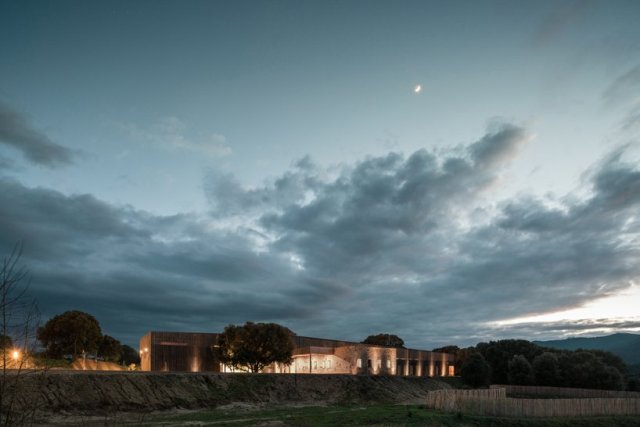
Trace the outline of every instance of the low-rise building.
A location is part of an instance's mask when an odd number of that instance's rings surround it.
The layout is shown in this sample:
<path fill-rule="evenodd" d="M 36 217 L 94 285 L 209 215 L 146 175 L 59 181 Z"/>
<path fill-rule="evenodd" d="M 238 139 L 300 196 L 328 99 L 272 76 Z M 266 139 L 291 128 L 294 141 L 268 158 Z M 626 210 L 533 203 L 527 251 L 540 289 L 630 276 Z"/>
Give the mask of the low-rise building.
<path fill-rule="evenodd" d="M 455 374 L 453 356 L 445 353 L 439 353 L 423 350 L 378 346 L 352 342 L 308 337 L 293 335 L 292 339 L 294 346 L 292 364 L 274 364 L 263 370 L 268 373 L 382 375 L 415 376 L 451 376 Z M 146 371 L 234 372 L 233 368 L 220 363 L 215 356 L 214 350 L 219 334 L 212 333 L 159 332 L 153 331 L 143 336 L 140 341 L 141 369 Z"/>

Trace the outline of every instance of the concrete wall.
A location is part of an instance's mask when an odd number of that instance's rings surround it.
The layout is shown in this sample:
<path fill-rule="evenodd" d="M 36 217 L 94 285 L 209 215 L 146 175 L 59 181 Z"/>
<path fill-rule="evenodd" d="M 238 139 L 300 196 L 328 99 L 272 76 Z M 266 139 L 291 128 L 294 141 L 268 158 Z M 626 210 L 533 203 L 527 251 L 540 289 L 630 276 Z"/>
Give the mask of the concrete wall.
<path fill-rule="evenodd" d="M 275 364 L 264 370 L 269 373 L 307 373 L 330 374 L 376 375 L 419 376 L 445 376 L 449 374 L 447 367 L 453 364 L 453 356 L 447 354 L 411 349 L 383 347 L 343 341 L 299 336 L 292 336 L 294 346 L 293 361 L 292 365 L 281 365 Z M 234 372 L 231 368 L 223 366 L 216 360 L 212 349 L 217 341 L 218 334 L 206 333 L 150 332 L 140 339 L 141 367 L 143 371 L 212 372 Z"/>

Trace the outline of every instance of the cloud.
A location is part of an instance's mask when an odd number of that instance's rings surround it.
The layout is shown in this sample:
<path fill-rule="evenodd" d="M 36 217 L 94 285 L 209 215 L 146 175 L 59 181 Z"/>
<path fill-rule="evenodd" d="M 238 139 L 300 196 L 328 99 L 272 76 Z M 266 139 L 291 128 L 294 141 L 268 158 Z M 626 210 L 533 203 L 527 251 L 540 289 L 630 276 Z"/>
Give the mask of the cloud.
<path fill-rule="evenodd" d="M 620 127 L 623 132 L 627 132 L 634 133 L 640 126 L 640 63 L 616 78 L 609 85 L 602 95 L 604 103 L 607 108 L 621 108 L 623 116 Z"/>
<path fill-rule="evenodd" d="M 544 340 L 567 336 L 586 335 L 599 335 L 625 331 L 632 333 L 637 333 L 640 329 L 640 318 L 636 319 L 609 319 L 564 320 L 549 322 L 542 322 L 522 323 L 503 328 L 497 327 L 497 329 L 506 338 L 516 338 L 524 336 L 528 337 L 532 340 Z"/>
<path fill-rule="evenodd" d="M 617 104 L 626 102 L 630 100 L 637 100 L 640 96 L 640 64 L 635 66 L 623 74 L 619 76 L 608 86 L 603 95 L 604 100 L 612 104 Z"/>
<path fill-rule="evenodd" d="M 0 103 L 0 143 L 22 152 L 25 158 L 32 163 L 52 168 L 71 164 L 73 163 L 74 153 L 69 149 L 50 140 L 48 136 L 33 128 L 21 114 L 4 104 Z"/>
<path fill-rule="evenodd" d="M 210 176 L 206 190 L 211 207 L 208 213 L 158 216 L 127 206 L 113 206 L 88 195 L 66 195 L 47 189 L 26 187 L 14 181 L 0 179 L 0 247 L 5 253 L 19 239 L 25 240 L 25 260 L 33 274 L 32 290 L 49 316 L 71 308 L 95 313 L 106 331 L 132 344 L 149 329 L 218 331 L 226 324 L 248 321 L 277 321 L 302 334 L 358 340 L 373 332 L 398 333 L 410 346 L 427 347 L 450 343 L 465 344 L 530 331 L 518 325 L 495 327 L 490 322 L 573 307 L 623 289 L 640 276 L 639 246 L 640 169 L 624 160 L 620 150 L 596 164 L 588 175 L 589 197 L 536 198 L 525 194 L 496 204 L 487 200 L 511 160 L 531 137 L 527 129 L 503 123 L 460 150 L 437 154 L 423 149 L 407 156 L 394 152 L 325 171 L 305 157 L 276 179 L 247 189 L 231 176 Z"/>
<path fill-rule="evenodd" d="M 193 151 L 212 157 L 222 157 L 230 155 L 232 151 L 228 144 L 225 136 L 219 133 L 199 134 L 194 135 L 183 121 L 176 117 L 171 116 L 160 119 L 150 127 L 144 127 L 130 123 L 117 123 L 117 127 L 123 131 L 132 139 L 146 142 L 152 144 L 156 144 L 171 149 Z"/>
<path fill-rule="evenodd" d="M 592 0 L 575 0 L 573 1 L 559 2 L 554 4 L 552 11 L 547 15 L 541 24 L 536 30 L 533 36 L 533 41 L 536 46 L 543 47 L 550 45 L 554 41 L 564 32 L 583 17 L 592 4 Z"/>

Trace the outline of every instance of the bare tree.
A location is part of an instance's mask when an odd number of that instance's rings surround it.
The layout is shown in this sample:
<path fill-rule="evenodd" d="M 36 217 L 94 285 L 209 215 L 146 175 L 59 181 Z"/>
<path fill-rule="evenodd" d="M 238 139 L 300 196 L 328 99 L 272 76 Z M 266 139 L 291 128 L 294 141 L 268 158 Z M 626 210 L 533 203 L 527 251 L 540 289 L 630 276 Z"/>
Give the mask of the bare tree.
<path fill-rule="evenodd" d="M 37 403 L 31 396 L 27 397 L 25 393 L 25 376 L 35 374 L 42 371 L 36 370 L 32 356 L 35 345 L 35 335 L 39 320 L 39 313 L 35 300 L 28 296 L 28 270 L 20 263 L 22 252 L 22 244 L 17 244 L 8 256 L 3 259 L 0 269 L 0 333 L 4 338 L 5 344 L 2 349 L 2 368 L 0 380 L 0 425 L 6 426 L 30 424 L 37 409 Z"/>

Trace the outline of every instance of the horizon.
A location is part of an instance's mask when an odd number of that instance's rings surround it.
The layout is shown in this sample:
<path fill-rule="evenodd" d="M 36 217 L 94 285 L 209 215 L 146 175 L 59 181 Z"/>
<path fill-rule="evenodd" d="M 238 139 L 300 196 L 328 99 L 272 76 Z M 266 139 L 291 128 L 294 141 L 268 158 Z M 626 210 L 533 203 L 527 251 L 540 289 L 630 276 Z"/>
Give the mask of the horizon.
<path fill-rule="evenodd" d="M 0 223 L 0 252 L 5 257 L 22 241 L 22 262 L 30 271 L 30 293 L 38 300 L 44 320 L 71 309 L 95 315 L 106 333 L 135 348 L 146 330 L 211 331 L 247 321 L 279 323 L 304 336 L 338 336 L 357 343 L 370 334 L 395 333 L 413 348 L 433 348 L 515 338 L 533 341 L 640 332 L 640 215 L 640 2 L 543 1 L 514 3 L 500 0 L 437 2 L 332 1 L 322 2 L 113 1 L 109 2 L 66 0 L 53 3 L 30 0 L 0 3 Z"/>

